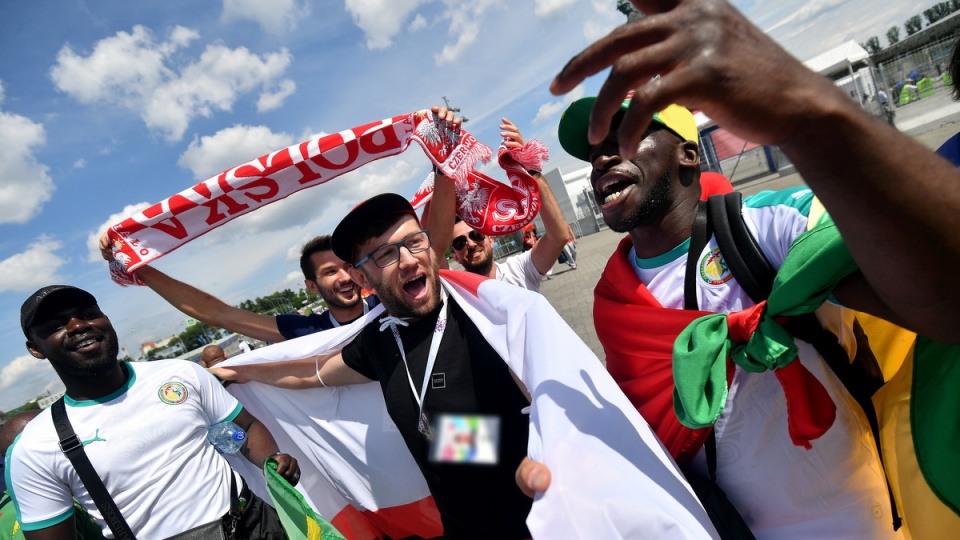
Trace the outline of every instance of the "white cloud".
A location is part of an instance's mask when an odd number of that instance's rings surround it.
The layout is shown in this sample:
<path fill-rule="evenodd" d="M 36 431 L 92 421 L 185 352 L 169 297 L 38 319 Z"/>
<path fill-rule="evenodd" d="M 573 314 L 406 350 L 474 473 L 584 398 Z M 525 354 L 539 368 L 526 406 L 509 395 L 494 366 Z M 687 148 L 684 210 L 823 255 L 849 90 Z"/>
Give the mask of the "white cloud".
<path fill-rule="evenodd" d="M 85 167 L 86 165 L 86 160 L 83 158 L 79 158 L 81 159 L 78 159 L 73 163 L 72 168 L 77 169 L 81 169 Z"/>
<path fill-rule="evenodd" d="M 27 250 L 0 261 L 0 292 L 12 291 L 19 292 L 29 292 L 51 283 L 64 281 L 57 272 L 67 261 L 55 253 L 63 246 L 60 242 L 46 236 L 41 236 L 29 245 Z"/>
<path fill-rule="evenodd" d="M 848 0 L 812 0 L 805 3 L 786 17 L 777 22 L 768 28 L 764 29 L 764 32 L 769 34 L 782 27 L 789 25 L 805 26 L 804 24 L 848 2 Z M 799 30 L 792 32 L 799 33 Z"/>
<path fill-rule="evenodd" d="M 553 16 L 564 11 L 574 4 L 574 0 L 535 0 L 535 5 L 534 12 L 537 16 L 545 18 Z"/>
<path fill-rule="evenodd" d="M 258 112 L 265 112 L 279 108 L 282 105 L 286 98 L 293 94 L 296 90 L 296 85 L 293 80 L 286 79 L 279 82 L 279 87 L 276 92 L 263 92 L 260 96 L 257 102 L 257 108 Z"/>
<path fill-rule="evenodd" d="M 428 26 L 427 20 L 421 15 L 417 14 L 416 16 L 410 24 L 408 28 L 409 32 L 416 32 L 425 28 Z"/>
<path fill-rule="evenodd" d="M 287 288 L 294 290 L 304 287 L 304 277 L 301 271 L 297 270 L 298 271 L 293 271 L 287 274 L 282 283 Z M 301 248 L 297 247 L 297 259 L 299 262 L 299 255 Z"/>
<path fill-rule="evenodd" d="M 78 55 L 68 45 L 62 48 L 50 73 L 57 88 L 85 104 L 100 104 L 119 105 L 138 113 L 149 128 L 160 132 L 170 141 L 180 140 L 192 119 L 198 116 L 210 116 L 215 110 L 229 111 L 242 94 L 261 88 L 261 111 L 278 107 L 293 90 L 292 82 L 281 78 L 293 60 L 287 49 L 259 56 L 242 47 L 232 49 L 220 44 L 208 44 L 198 59 L 191 63 L 176 62 L 182 56 L 175 53 L 199 37 L 195 31 L 182 27 L 174 28 L 165 42 L 157 42 L 149 29 L 139 25 L 134 27 L 132 33 L 120 32 L 97 42 L 89 56 Z"/>
<path fill-rule="evenodd" d="M 476 0 L 468 5 L 456 0 L 444 0 L 446 9 L 441 18 L 450 20 L 449 35 L 456 37 L 456 41 L 443 47 L 440 53 L 435 55 L 435 62 L 439 66 L 455 62 L 476 40 L 480 32 L 480 26 L 484 19 L 484 15 L 489 8 L 500 4 L 499 0 Z"/>
<path fill-rule="evenodd" d="M 14 408 L 34 399 L 46 390 L 52 392 L 60 390 L 64 387 L 55 372 L 47 360 L 36 359 L 30 355 L 18 356 L 9 364 L 0 369 L 0 396 L 3 396 L 0 405 L 0 409 L 7 410 Z"/>
<path fill-rule="evenodd" d="M 224 0 L 222 17 L 225 22 L 244 19 L 256 22 L 267 32 L 277 35 L 295 27 L 298 18 L 305 14 L 305 6 L 301 6 L 294 0 L 274 0 L 267 2 L 260 0 Z"/>
<path fill-rule="evenodd" d="M 223 129 L 211 136 L 204 136 L 193 140 L 187 149 L 179 158 L 178 165 L 191 170 L 196 180 L 204 180 L 226 169 L 298 142 L 291 135 L 284 133 L 274 133 L 265 126 L 251 126 L 236 125 Z"/>
<path fill-rule="evenodd" d="M 366 37 L 366 45 L 368 49 L 380 49 L 388 47 L 393 43 L 393 37 L 399 33 L 410 14 L 420 6 L 431 0 L 344 0 L 345 9 L 352 17 L 355 23 L 364 33 Z"/>
<path fill-rule="evenodd" d="M 103 261 L 99 248 L 99 238 L 106 232 L 108 228 L 118 223 L 122 220 L 148 207 L 152 203 L 143 202 L 125 206 L 120 212 L 112 214 L 100 225 L 88 234 L 86 244 L 88 249 L 87 262 L 94 262 Z"/>
<path fill-rule="evenodd" d="M 37 161 L 34 155 L 34 149 L 46 143 L 44 126 L 25 117 L 0 110 L 0 156 L 0 223 L 25 223 L 37 215 L 45 202 L 49 200 L 54 189 L 54 183 L 48 173 L 48 167 Z M 0 81 L 0 104 L 3 104 L 4 88 Z"/>
<path fill-rule="evenodd" d="M 551 119 L 564 110 L 571 103 L 583 97 L 585 90 L 585 86 L 581 84 L 560 98 L 561 100 L 554 102 L 545 103 L 540 106 L 535 117 L 532 121 L 534 125 Z"/>
<path fill-rule="evenodd" d="M 593 42 L 600 38 L 605 36 L 616 27 L 626 22 L 625 16 L 616 10 L 609 0 L 592 0 L 594 16 L 586 20 L 584 24 L 584 36 L 588 42 Z"/>

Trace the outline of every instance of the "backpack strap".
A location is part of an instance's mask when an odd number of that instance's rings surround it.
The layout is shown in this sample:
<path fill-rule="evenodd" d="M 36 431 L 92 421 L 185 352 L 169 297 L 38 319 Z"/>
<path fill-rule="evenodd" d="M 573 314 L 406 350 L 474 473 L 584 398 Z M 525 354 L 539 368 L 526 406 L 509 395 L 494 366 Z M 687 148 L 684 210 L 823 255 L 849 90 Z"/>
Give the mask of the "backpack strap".
<path fill-rule="evenodd" d="M 715 236 L 724 260 L 739 284 L 755 303 L 765 300 L 771 292 L 776 271 L 761 250 L 758 244 L 746 226 L 741 212 L 742 195 L 739 191 L 725 194 L 710 196 L 707 203 Z"/>
<path fill-rule="evenodd" d="M 696 292 L 696 284 L 697 268 L 700 255 L 709 240 L 711 226 L 706 202 L 699 200 L 695 217 L 689 245 L 686 265 L 684 287 L 684 309 L 691 310 L 698 310 L 698 303 Z"/>
<path fill-rule="evenodd" d="M 59 438 L 59 447 L 73 465 L 81 480 L 116 539 L 121 540 L 135 540 L 135 537 L 84 451 L 83 444 L 77 436 L 66 414 L 64 399 L 63 396 L 52 405 L 51 410 L 53 421 Z"/>

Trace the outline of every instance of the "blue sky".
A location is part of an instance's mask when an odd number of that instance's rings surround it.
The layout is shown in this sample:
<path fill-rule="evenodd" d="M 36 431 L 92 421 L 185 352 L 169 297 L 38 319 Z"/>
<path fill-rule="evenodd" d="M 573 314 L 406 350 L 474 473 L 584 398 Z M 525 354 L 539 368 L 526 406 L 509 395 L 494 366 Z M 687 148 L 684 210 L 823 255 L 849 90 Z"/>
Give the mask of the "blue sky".
<path fill-rule="evenodd" d="M 549 80 L 572 55 L 623 21 L 612 0 L 469 0 L 249 0 L 136 2 L 112 0 L 10 0 L 0 3 L 0 287 L 0 375 L 0 411 L 13 407 L 59 384 L 50 366 L 27 355 L 18 322 L 20 303 L 34 290 L 50 283 L 70 283 L 90 290 L 113 321 L 123 345 L 133 352 L 139 345 L 183 330 L 183 317 L 146 288 L 122 288 L 112 283 L 94 244 L 106 226 L 231 166 L 310 137 L 425 108 L 447 96 L 470 120 L 466 127 L 481 140 L 496 147 L 500 116 L 511 118 L 528 138 L 537 136 L 554 150 L 550 167 L 577 167 L 556 142 L 556 121 L 570 99 L 596 92 L 602 79 L 595 77 L 563 99 L 547 92 Z M 410 196 L 428 171 L 426 159 L 417 149 L 370 165 L 344 178 L 298 194 L 223 227 L 159 260 L 155 266 L 233 303 L 303 283 L 296 264 L 300 245 L 312 236 L 330 232 L 347 208 L 375 193 L 392 190 Z M 852 38 L 861 42 L 876 34 L 884 45 L 886 29 L 921 11 L 905 0 L 886 2 L 882 11 L 866 0 L 746 0 L 736 4 L 802 61 Z"/>

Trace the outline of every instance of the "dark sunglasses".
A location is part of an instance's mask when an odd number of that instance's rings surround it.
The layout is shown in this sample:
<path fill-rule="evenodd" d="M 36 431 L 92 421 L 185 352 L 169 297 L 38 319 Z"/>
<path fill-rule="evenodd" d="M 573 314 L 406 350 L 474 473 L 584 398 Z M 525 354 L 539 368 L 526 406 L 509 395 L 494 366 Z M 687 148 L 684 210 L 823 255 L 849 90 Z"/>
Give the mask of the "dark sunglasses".
<path fill-rule="evenodd" d="M 479 232 L 471 230 L 468 234 L 459 236 L 453 239 L 451 245 L 453 249 L 458 251 L 462 249 L 466 246 L 468 235 L 470 239 L 479 244 L 485 240 L 485 235 Z"/>

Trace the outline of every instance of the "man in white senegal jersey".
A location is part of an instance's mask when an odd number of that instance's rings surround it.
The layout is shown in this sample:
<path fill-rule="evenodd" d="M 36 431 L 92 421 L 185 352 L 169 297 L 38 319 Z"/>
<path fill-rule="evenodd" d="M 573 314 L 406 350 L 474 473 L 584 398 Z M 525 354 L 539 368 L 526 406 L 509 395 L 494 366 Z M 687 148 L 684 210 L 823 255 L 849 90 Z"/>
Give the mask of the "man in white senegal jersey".
<path fill-rule="evenodd" d="M 130 529 L 138 538 L 166 538 L 202 525 L 220 521 L 231 510 L 231 497 L 247 501 L 237 527 L 256 539 L 283 534 L 275 510 L 248 491 L 243 481 L 206 439 L 208 426 L 228 419 L 247 431 L 247 442 L 240 452 L 259 467 L 270 457 L 277 461 L 279 473 L 294 484 L 299 480 L 299 468 L 294 457 L 279 452 L 271 433 L 203 368 L 190 362 L 174 360 L 135 364 L 117 361 L 118 342 L 115 330 L 90 293 L 72 286 L 54 285 L 37 290 L 21 307 L 21 325 L 32 357 L 48 360 L 66 387 L 65 406 L 67 416 L 85 452 Z M 74 539 L 73 500 L 77 500 L 108 534 L 108 525 L 61 447 L 49 408 L 34 419 L 8 451 L 8 481 L 27 540 Z"/>

